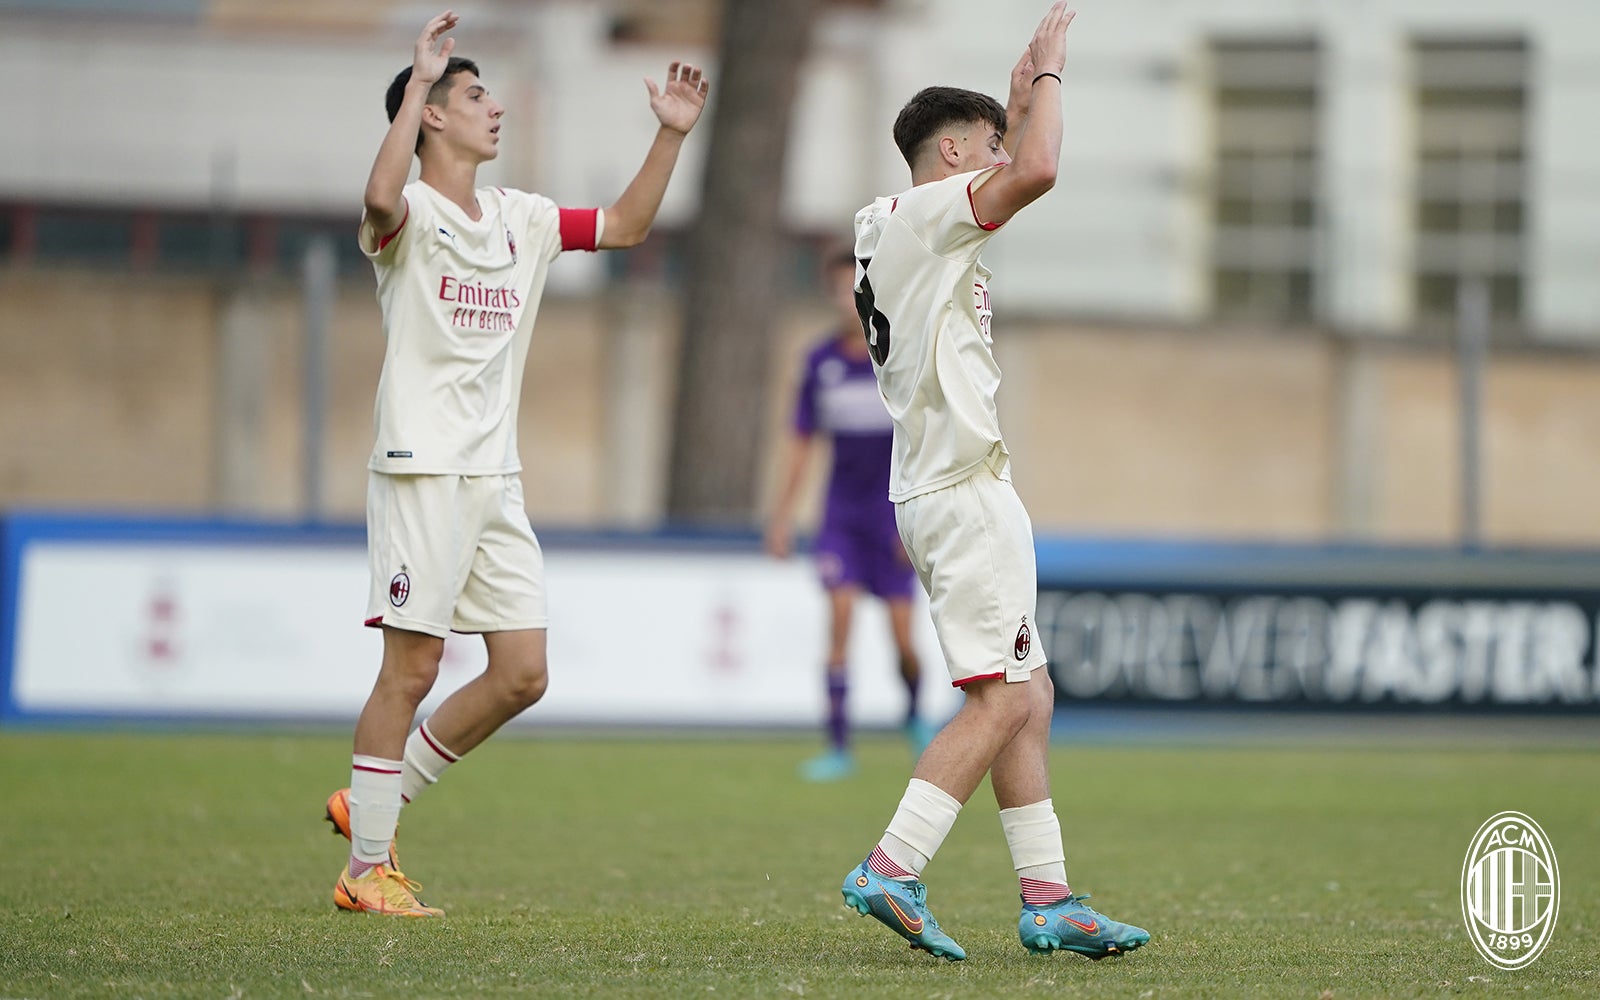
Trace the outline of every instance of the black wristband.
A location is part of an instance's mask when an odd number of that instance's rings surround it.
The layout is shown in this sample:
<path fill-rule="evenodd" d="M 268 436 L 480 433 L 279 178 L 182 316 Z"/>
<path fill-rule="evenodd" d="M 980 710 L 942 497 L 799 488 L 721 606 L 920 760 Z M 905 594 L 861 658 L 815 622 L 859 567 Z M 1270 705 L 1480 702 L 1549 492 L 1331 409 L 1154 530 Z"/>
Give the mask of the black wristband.
<path fill-rule="evenodd" d="M 1057 80 L 1058 84 L 1062 82 L 1061 78 L 1057 73 L 1047 71 L 1039 74 L 1032 80 L 1030 86 L 1036 84 L 1045 77 L 1052 77 Z"/>

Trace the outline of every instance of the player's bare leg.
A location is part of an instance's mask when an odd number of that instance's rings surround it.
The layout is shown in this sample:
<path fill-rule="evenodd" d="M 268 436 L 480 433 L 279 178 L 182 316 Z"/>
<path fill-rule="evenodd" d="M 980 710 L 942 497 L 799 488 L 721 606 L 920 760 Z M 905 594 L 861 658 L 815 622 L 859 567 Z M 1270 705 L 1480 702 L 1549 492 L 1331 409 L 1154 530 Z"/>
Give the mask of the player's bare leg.
<path fill-rule="evenodd" d="M 383 626 L 384 643 L 383 658 L 378 677 L 356 725 L 354 745 L 355 753 L 391 759 L 399 759 L 417 709 L 436 682 L 444 647 L 442 638 L 418 632 Z"/>
<path fill-rule="evenodd" d="M 428 720 L 428 727 L 433 736 L 457 756 L 474 749 L 507 722 L 540 700 L 548 688 L 547 633 L 543 628 L 484 634 L 488 656 L 488 666 L 483 674 L 464 685 L 443 702 Z"/>
<path fill-rule="evenodd" d="M 935 737 L 916 765 L 912 777 L 933 784 L 959 803 L 965 803 L 997 758 L 1033 720 L 1040 704 L 1032 683 L 1007 683 L 1002 677 L 973 681 L 963 687 L 964 699 L 962 707 Z"/>
<path fill-rule="evenodd" d="M 996 800 L 1001 810 L 1022 806 L 1050 797 L 1048 764 L 1049 739 L 1054 707 L 1054 688 L 1046 668 L 1039 668 L 1033 672 L 1027 684 L 1011 685 L 1020 690 L 1024 689 L 1029 702 L 1028 720 L 1008 743 L 1001 748 L 992 761 L 989 772 Z"/>
<path fill-rule="evenodd" d="M 829 648 L 828 653 L 830 665 L 844 662 L 848 654 L 849 639 L 853 621 L 853 612 L 858 590 L 855 586 L 845 585 L 828 589 L 829 607 Z"/>
<path fill-rule="evenodd" d="M 1065 874 L 1063 845 L 1059 822 L 1051 801 L 1048 758 L 1050 731 L 1053 713 L 1054 689 L 1046 668 L 1036 669 L 1026 687 L 1035 704 L 1028 722 L 995 758 L 990 770 L 991 782 L 1025 903 L 1054 904 L 1072 895 Z"/>
<path fill-rule="evenodd" d="M 407 735 L 418 706 L 434 686 L 443 649 L 443 638 L 385 626 L 383 659 L 375 685 L 356 725 L 351 787 L 347 800 L 352 856 L 335 885 L 335 904 L 346 910 L 410 917 L 440 916 L 443 911 L 421 904 L 414 893 L 419 887 L 404 876 L 393 864 L 392 845 L 401 805 L 401 759 Z"/>
<path fill-rule="evenodd" d="M 904 730 L 914 753 L 918 758 L 926 749 L 936 732 L 936 728 L 921 717 L 918 706 L 921 677 L 920 662 L 913 637 L 913 602 L 908 598 L 890 598 L 886 602 L 893 641 L 897 650 L 899 670 L 907 693 L 907 706 Z"/>
<path fill-rule="evenodd" d="M 1026 732 L 1031 745 L 1042 704 L 1034 683 L 1007 683 L 1002 677 L 973 681 L 962 688 L 966 699 L 954 718 L 938 733 L 918 761 L 907 790 L 885 834 L 869 860 L 879 874 L 896 878 L 916 877 L 941 845 L 959 812 L 998 757 Z M 1048 720 L 1042 723 L 1048 733 Z"/>
<path fill-rule="evenodd" d="M 855 762 L 849 748 L 849 725 L 847 711 L 848 681 L 848 647 L 858 589 L 850 584 L 827 588 L 829 612 L 829 640 L 825 679 L 827 688 L 829 749 L 824 753 L 805 762 L 801 768 L 802 775 L 807 781 L 824 782 L 842 780 L 855 772 Z"/>

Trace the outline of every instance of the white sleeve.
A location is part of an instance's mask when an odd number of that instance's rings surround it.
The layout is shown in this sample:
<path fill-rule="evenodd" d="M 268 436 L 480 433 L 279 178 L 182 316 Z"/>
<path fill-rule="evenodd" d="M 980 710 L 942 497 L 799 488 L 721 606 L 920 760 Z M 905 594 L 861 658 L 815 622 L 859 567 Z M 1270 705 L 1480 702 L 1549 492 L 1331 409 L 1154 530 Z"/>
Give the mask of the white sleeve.
<path fill-rule="evenodd" d="M 898 212 L 904 212 L 906 221 L 928 249 L 937 254 L 956 259 L 973 259 L 999 225 L 979 219 L 971 193 L 993 177 L 1000 167 L 996 166 L 979 172 L 962 174 L 929 184 L 915 191 L 915 197 L 903 197 Z"/>
<path fill-rule="evenodd" d="M 364 211 L 358 232 L 358 241 L 363 254 L 377 265 L 398 266 L 409 254 L 410 248 L 419 242 L 418 233 L 427 233 L 432 228 L 426 199 L 414 192 L 409 185 L 402 193 L 405 209 L 399 225 L 390 233 L 377 233 L 370 224 Z"/>

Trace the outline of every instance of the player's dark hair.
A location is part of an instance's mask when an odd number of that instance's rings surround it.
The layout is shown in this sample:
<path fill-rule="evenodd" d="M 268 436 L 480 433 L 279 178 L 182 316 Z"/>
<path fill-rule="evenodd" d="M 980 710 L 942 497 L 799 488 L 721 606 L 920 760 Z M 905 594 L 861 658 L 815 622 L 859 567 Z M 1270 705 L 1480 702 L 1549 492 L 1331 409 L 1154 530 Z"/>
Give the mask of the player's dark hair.
<path fill-rule="evenodd" d="M 447 99 L 451 77 L 465 71 L 481 77 L 478 65 L 471 59 L 451 55 L 442 76 L 430 88 L 425 102 L 442 106 Z M 393 123 L 403 102 L 405 91 L 410 81 L 413 69 L 408 65 L 395 76 L 387 91 L 385 103 L 388 120 Z M 415 149 L 420 150 L 424 133 L 419 130 Z"/>
<path fill-rule="evenodd" d="M 897 117 L 893 129 L 894 141 L 909 165 L 915 168 L 917 158 L 925 144 L 939 132 L 948 127 L 978 122 L 988 123 L 1004 136 L 1007 125 L 1005 109 L 990 96 L 959 88 L 936 86 L 923 89 L 906 104 Z"/>

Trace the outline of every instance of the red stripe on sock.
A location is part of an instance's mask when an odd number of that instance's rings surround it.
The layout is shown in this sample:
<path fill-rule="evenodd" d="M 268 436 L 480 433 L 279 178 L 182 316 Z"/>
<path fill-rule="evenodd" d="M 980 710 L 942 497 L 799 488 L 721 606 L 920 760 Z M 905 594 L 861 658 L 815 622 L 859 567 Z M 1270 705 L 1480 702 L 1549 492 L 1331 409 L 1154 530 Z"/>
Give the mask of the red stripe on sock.
<path fill-rule="evenodd" d="M 897 879 L 916 878 L 916 873 L 908 871 L 894 862 L 880 847 L 875 846 L 867 861 L 867 866 L 874 872 L 884 877 Z"/>
<path fill-rule="evenodd" d="M 1072 894 L 1069 884 L 1028 878 L 1019 878 L 1024 903 L 1032 905 L 1050 905 L 1066 899 Z"/>
<path fill-rule="evenodd" d="M 373 773 L 391 775 L 399 775 L 402 771 L 373 767 L 359 764 L 355 764 L 352 769 Z"/>
<path fill-rule="evenodd" d="M 432 736 L 425 723 L 418 729 L 424 739 L 433 750 L 442 757 L 453 763 L 458 761 L 459 757 L 442 747 Z"/>

